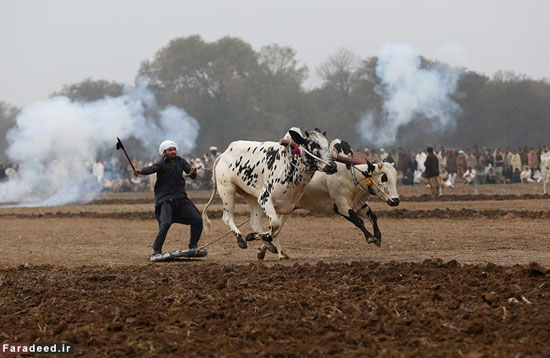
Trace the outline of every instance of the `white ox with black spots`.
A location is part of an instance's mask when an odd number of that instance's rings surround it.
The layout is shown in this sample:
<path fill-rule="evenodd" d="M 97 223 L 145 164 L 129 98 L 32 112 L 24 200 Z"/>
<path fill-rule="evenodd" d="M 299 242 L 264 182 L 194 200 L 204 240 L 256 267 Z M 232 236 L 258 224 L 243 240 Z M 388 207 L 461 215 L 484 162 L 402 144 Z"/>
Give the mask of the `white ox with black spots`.
<path fill-rule="evenodd" d="M 238 193 L 246 199 L 251 208 L 251 226 L 254 231 L 246 236 L 247 241 L 259 239 L 268 244 L 271 250 L 278 253 L 280 259 L 288 258 L 282 250 L 277 237 L 289 214 L 293 212 L 305 189 L 316 171 L 321 170 L 328 174 L 336 172 L 336 164 L 330 153 L 328 141 L 323 133 L 317 129 L 302 136 L 298 128 L 292 128 L 288 133 L 299 148 L 306 148 L 314 157 L 304 150 L 292 152 L 289 147 L 273 142 L 236 141 L 231 143 L 224 153 L 216 160 L 213 170 L 213 191 L 209 201 L 203 210 L 203 218 L 208 233 L 211 225 L 206 213 L 217 191 L 223 203 L 223 220 L 236 237 L 238 246 L 243 249 L 248 247 L 234 221 L 235 194 Z M 260 221 L 263 214 L 269 219 L 269 231 L 263 232 Z"/>
<path fill-rule="evenodd" d="M 369 196 L 375 195 L 390 206 L 398 206 L 400 201 L 396 186 L 397 174 L 393 164 L 382 162 L 384 163 L 371 164 L 365 160 L 356 160 L 356 162 L 362 161 L 366 164 L 358 164 L 354 166 L 337 162 L 337 172 L 330 176 L 318 171 L 309 183 L 300 199 L 296 205 L 296 209 L 305 209 L 314 213 L 339 214 L 359 228 L 364 235 L 368 243 L 375 243 L 377 247 L 381 245 L 381 234 L 377 222 L 377 218 L 367 203 Z M 335 148 L 337 152 L 352 157 L 353 153 L 348 143 L 336 139 L 332 142 L 330 147 Z M 369 219 L 373 225 L 374 236 L 366 229 L 362 218 Z M 271 248 L 263 244 L 257 257 L 261 260 L 265 257 L 266 250 Z M 367 177 L 363 174 L 367 172 L 372 182 L 369 187 L 366 183 Z"/>

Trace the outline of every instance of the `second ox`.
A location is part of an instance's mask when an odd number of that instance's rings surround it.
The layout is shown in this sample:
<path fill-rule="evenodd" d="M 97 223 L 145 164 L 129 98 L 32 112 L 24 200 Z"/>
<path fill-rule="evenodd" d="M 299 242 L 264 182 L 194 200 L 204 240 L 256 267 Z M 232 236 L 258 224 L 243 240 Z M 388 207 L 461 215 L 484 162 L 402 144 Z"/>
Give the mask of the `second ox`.
<path fill-rule="evenodd" d="M 250 206 L 251 212 L 251 225 L 254 232 L 247 235 L 246 240 L 251 241 L 259 238 L 266 243 L 282 258 L 288 258 L 282 250 L 278 240 L 278 235 L 288 216 L 293 212 L 305 189 L 315 172 L 321 170 L 327 174 L 332 174 L 336 172 L 337 167 L 329 150 L 329 144 L 324 133 L 317 129 L 302 135 L 299 129 L 294 128 L 287 132 L 297 146 L 294 151 L 276 142 L 237 141 L 232 143 L 216 161 L 213 168 L 213 192 L 203 211 L 203 219 L 206 224 L 206 230 L 209 231 L 211 224 L 207 216 L 207 211 L 217 191 L 223 203 L 223 220 L 236 237 L 238 246 L 243 249 L 247 248 L 247 244 L 234 221 L 235 194 L 238 193 L 243 196 Z M 269 219 L 269 229 L 263 232 L 260 221 L 263 214 Z"/>
<path fill-rule="evenodd" d="M 329 176 L 321 172 L 315 173 L 314 177 L 307 185 L 303 194 L 295 207 L 308 210 L 315 213 L 337 213 L 352 223 L 362 231 L 367 242 L 381 246 L 381 235 L 376 216 L 367 203 L 369 196 L 373 195 L 384 201 L 390 206 L 398 206 L 400 202 L 396 186 L 397 174 L 393 165 L 389 163 L 380 163 L 372 164 L 364 156 L 359 153 L 354 154 L 347 142 L 336 139 L 331 144 L 334 154 L 339 160 L 337 173 Z M 265 243 L 258 254 L 260 260 L 265 257 L 266 250 L 275 251 L 269 243 Z M 374 235 L 366 228 L 362 218 L 368 218 L 373 226 Z"/>

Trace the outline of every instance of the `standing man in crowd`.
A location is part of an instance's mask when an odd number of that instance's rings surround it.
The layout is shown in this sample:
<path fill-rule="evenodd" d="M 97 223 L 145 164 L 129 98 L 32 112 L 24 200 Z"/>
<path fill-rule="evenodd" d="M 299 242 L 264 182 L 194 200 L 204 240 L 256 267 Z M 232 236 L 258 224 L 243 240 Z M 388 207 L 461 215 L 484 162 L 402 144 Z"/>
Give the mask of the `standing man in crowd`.
<path fill-rule="evenodd" d="M 455 183 L 455 179 L 457 171 L 457 165 L 456 161 L 457 157 L 457 150 L 453 148 L 447 151 L 446 169 L 447 169 L 450 182 L 454 185 Z"/>
<path fill-rule="evenodd" d="M 547 194 L 547 187 L 549 182 L 550 184 L 550 152 L 546 146 L 545 146 L 541 154 L 540 166 L 541 174 L 541 181 L 543 182 L 544 190 L 544 194 Z"/>
<path fill-rule="evenodd" d="M 478 166 L 478 162 L 477 159 L 473 153 L 471 153 L 469 149 L 467 150 L 466 151 L 466 167 L 469 168 L 471 167 L 472 169 L 477 167 Z"/>
<path fill-rule="evenodd" d="M 503 174 L 504 170 L 505 158 L 500 148 L 497 148 L 494 154 L 494 161 L 496 178 L 496 182 L 498 183 L 502 183 L 503 181 Z"/>
<path fill-rule="evenodd" d="M 178 145 L 169 139 L 160 143 L 159 154 L 163 156 L 161 160 L 148 167 L 134 170 L 134 175 L 148 175 L 156 173 L 157 178 L 154 190 L 155 194 L 155 212 L 159 225 L 159 230 L 152 247 L 152 253 L 149 257 L 149 261 L 155 262 L 164 260 L 173 257 L 179 257 L 206 256 L 206 250 L 202 249 L 200 253 L 197 247 L 203 228 L 202 218 L 197 208 L 187 196 L 185 189 L 185 181 L 183 177 L 183 172 L 187 173 L 191 179 L 195 179 L 197 175 L 197 168 L 192 167 L 187 161 L 177 155 Z M 170 226 L 173 222 L 191 225 L 189 249 L 162 254 L 162 248 Z"/>
<path fill-rule="evenodd" d="M 519 150 L 514 150 L 512 155 L 510 159 L 510 164 L 512 168 L 512 172 L 515 173 L 517 169 L 517 171 L 521 172 L 523 163 L 521 157 Z"/>
<path fill-rule="evenodd" d="M 208 166 L 210 170 L 213 170 L 214 164 L 216 160 L 220 155 L 218 152 L 218 148 L 215 146 L 211 146 L 209 149 L 210 153 L 208 157 L 209 164 Z"/>
<path fill-rule="evenodd" d="M 535 180 L 534 176 L 539 167 L 539 157 L 533 147 L 530 147 L 527 156 L 527 162 L 529 167 L 531 171 L 531 179 Z"/>
<path fill-rule="evenodd" d="M 439 161 L 437 157 L 434 153 L 433 147 L 427 147 L 427 154 L 426 159 L 424 164 L 425 166 L 425 177 L 427 178 L 431 191 L 432 196 L 434 199 L 439 196 L 441 183 L 440 182 Z"/>

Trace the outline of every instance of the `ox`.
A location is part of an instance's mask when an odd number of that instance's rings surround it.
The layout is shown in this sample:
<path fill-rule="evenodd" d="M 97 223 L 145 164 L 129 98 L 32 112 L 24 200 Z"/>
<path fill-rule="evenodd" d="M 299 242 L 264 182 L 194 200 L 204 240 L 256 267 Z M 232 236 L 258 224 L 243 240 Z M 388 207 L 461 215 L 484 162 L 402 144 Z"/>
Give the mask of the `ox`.
<path fill-rule="evenodd" d="M 277 237 L 288 216 L 292 213 L 306 186 L 315 172 L 322 169 L 327 174 L 335 173 L 337 167 L 329 151 L 329 144 L 324 133 L 317 129 L 302 136 L 298 128 L 293 128 L 287 133 L 297 145 L 293 151 L 288 147 L 275 142 L 263 142 L 241 141 L 232 142 L 222 155 L 214 162 L 213 175 L 213 189 L 211 197 L 203 210 L 203 219 L 206 225 L 206 232 L 210 230 L 211 224 L 206 213 L 217 191 L 223 203 L 223 220 L 237 239 L 238 246 L 243 249 L 248 247 L 234 221 L 235 192 L 241 194 L 249 204 L 251 211 L 251 225 L 254 232 L 246 236 L 247 241 L 259 239 L 269 244 L 271 251 L 277 252 L 280 258 L 287 258 L 281 248 Z M 269 219 L 269 228 L 267 232 L 263 232 L 260 221 L 263 213 Z"/>
<path fill-rule="evenodd" d="M 375 195 L 391 206 L 398 206 L 400 201 L 396 187 L 397 174 L 393 165 L 389 163 L 378 163 L 373 165 L 358 153 L 354 154 L 349 145 L 345 142 L 337 139 L 330 144 L 335 154 L 339 152 L 338 159 L 348 164 L 337 163 L 338 169 L 336 174 L 329 176 L 320 172 L 316 173 L 305 189 L 304 193 L 296 205 L 296 209 L 301 208 L 316 213 L 336 213 L 342 216 L 360 229 L 368 243 L 373 243 L 380 247 L 381 243 L 381 234 L 377 222 L 377 217 L 368 205 L 367 201 L 370 195 Z M 261 247 L 258 257 L 261 261 L 265 256 L 266 250 L 276 251 L 267 243 Z M 366 229 L 362 217 L 369 219 L 373 226 L 374 236 Z M 367 186 L 367 177 L 372 181 Z"/>

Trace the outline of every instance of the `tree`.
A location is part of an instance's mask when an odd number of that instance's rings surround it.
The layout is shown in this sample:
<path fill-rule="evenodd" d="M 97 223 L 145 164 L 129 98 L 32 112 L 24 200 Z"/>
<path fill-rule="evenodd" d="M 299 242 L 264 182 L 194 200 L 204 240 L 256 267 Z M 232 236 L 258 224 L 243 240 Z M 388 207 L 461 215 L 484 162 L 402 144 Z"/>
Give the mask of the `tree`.
<path fill-rule="evenodd" d="M 342 100 L 347 100 L 351 94 L 353 78 L 355 72 L 358 66 L 359 61 L 357 56 L 347 49 L 341 48 L 335 54 L 331 56 L 319 67 L 318 72 L 321 77 L 324 81 L 324 85 L 328 87 L 333 87 L 340 95 Z"/>
<path fill-rule="evenodd" d="M 366 73 L 362 67 L 366 62 L 360 62 L 356 55 L 345 49 L 339 49 L 336 53 L 328 58 L 319 68 L 317 72 L 323 80 L 321 87 L 311 92 L 313 117 L 319 121 L 319 126 L 326 129 L 330 137 L 339 137 L 355 145 L 359 142 L 359 135 L 357 131 L 357 124 L 370 104 L 368 98 L 376 95 L 371 86 L 366 83 L 374 80 L 370 73 Z"/>
<path fill-rule="evenodd" d="M 6 135 L 9 130 L 15 126 L 16 122 L 16 116 L 20 113 L 20 109 L 0 100 L 0 160 L 6 160 L 5 152 L 7 147 Z"/>
<path fill-rule="evenodd" d="M 284 133 L 290 120 L 298 117 L 301 85 L 307 73 L 307 67 L 300 67 L 295 59 L 294 50 L 276 45 L 267 46 L 258 53 L 247 43 L 238 38 L 226 37 L 208 44 L 198 35 L 174 39 L 165 47 L 158 51 L 152 62 L 144 61 L 138 74 L 150 76 L 152 85 L 161 92 L 161 102 L 181 107 L 198 120 L 201 126 L 197 149 L 202 150 L 213 144 L 224 147 L 235 139 L 274 139 Z"/>
<path fill-rule="evenodd" d="M 86 102 L 90 102 L 105 98 L 106 97 L 117 97 L 122 95 L 124 87 L 124 85 L 113 81 L 99 80 L 92 80 L 90 77 L 81 82 L 74 84 L 64 84 L 61 90 L 50 95 L 50 97 L 65 96 L 74 101 Z"/>

